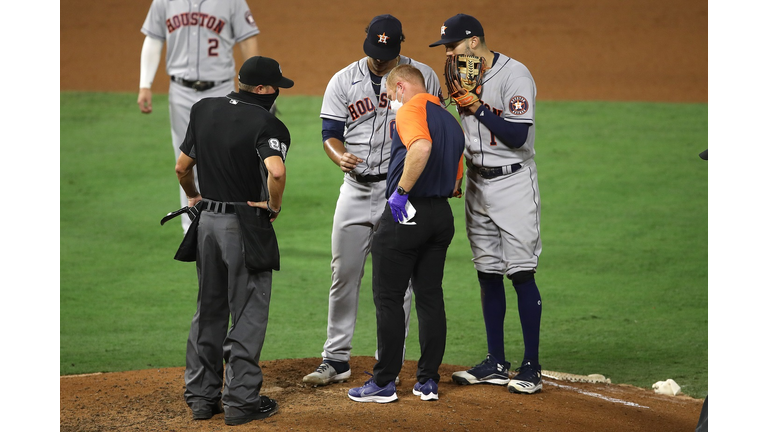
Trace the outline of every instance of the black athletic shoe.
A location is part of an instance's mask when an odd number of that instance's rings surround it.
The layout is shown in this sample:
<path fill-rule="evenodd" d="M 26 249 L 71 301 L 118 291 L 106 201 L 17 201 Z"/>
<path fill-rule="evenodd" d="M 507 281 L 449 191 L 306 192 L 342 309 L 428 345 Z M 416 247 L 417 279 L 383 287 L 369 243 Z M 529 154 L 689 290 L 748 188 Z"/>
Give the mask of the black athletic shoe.
<path fill-rule="evenodd" d="M 192 412 L 193 416 L 193 420 L 207 420 L 211 418 L 216 414 L 222 413 L 224 412 L 221 401 L 218 401 L 217 403 L 206 408 L 198 410 L 193 410 Z"/>
<path fill-rule="evenodd" d="M 452 380 L 459 385 L 482 384 L 507 385 L 509 381 L 509 372 L 510 362 L 499 363 L 491 354 L 487 354 L 486 360 L 466 371 L 457 371 L 452 374 Z"/>
<path fill-rule="evenodd" d="M 225 424 L 231 426 L 244 424 L 254 420 L 264 419 L 277 413 L 278 409 L 278 405 L 276 401 L 262 395 L 260 398 L 260 407 L 256 412 L 249 415 L 238 417 L 225 417 Z"/>
<path fill-rule="evenodd" d="M 540 365 L 534 365 L 529 361 L 524 361 L 520 368 L 515 370 L 519 373 L 512 379 L 508 382 L 508 390 L 512 393 L 534 394 L 542 390 L 541 367 Z"/>

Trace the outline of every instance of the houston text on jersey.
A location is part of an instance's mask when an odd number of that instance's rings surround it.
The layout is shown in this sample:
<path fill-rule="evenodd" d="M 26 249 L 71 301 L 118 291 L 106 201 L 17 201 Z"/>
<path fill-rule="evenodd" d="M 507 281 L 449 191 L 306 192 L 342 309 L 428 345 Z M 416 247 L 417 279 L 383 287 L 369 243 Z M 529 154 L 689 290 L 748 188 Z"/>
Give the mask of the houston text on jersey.
<path fill-rule="evenodd" d="M 366 113 L 375 111 L 376 108 L 370 98 L 366 97 L 363 99 L 355 102 L 351 104 L 347 107 L 350 114 L 352 120 L 356 120 L 362 115 L 366 114 Z M 382 92 L 379 98 L 378 108 L 383 108 L 388 107 L 389 102 L 386 93 Z"/>
<path fill-rule="evenodd" d="M 187 26 L 195 26 L 204 27 L 218 34 L 224 29 L 226 22 L 218 17 L 204 13 L 195 12 L 189 13 L 184 13 L 178 14 L 166 20 L 166 24 L 169 34 L 182 27 Z"/>

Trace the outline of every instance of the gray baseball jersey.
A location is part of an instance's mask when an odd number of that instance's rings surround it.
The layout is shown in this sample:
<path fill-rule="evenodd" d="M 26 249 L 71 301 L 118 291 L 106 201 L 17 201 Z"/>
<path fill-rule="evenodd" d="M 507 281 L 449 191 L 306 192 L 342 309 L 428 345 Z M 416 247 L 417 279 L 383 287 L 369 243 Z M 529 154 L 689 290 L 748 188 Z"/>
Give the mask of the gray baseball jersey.
<path fill-rule="evenodd" d="M 244 39 L 259 34 L 259 30 L 245 0 L 154 0 L 141 30 L 146 35 L 167 42 L 166 59 L 166 70 L 169 75 L 189 80 L 218 81 L 232 79 L 235 75 L 235 64 L 233 54 L 233 46 Z"/>
<path fill-rule="evenodd" d="M 356 323 L 361 282 L 374 231 L 383 213 L 387 200 L 385 195 L 386 181 L 361 182 L 346 174 L 341 186 L 334 216 L 332 232 L 332 284 L 330 290 L 327 335 L 322 356 L 325 360 L 348 362 L 352 348 L 351 343 Z M 390 109 L 385 86 L 386 76 L 382 78 L 380 95 L 376 96 L 366 57 L 351 64 L 335 74 L 330 80 L 324 95 L 320 118 L 345 122 L 345 139 L 347 151 L 364 160 L 353 171 L 354 175 L 386 175 L 389 163 L 392 136 L 395 130 L 395 113 Z M 438 76 L 429 66 L 401 55 L 398 64 L 411 64 L 423 72 L 428 92 L 442 98 Z M 412 291 L 410 286 L 404 299 L 406 335 L 410 318 Z"/>
<path fill-rule="evenodd" d="M 507 121 L 535 125 L 535 107 L 536 85 L 527 67 L 521 63 L 500 53 L 498 58 L 490 70 L 486 71 L 482 84 L 481 101 L 491 112 L 502 117 Z M 466 141 L 465 158 L 475 166 L 486 167 L 495 167 L 522 162 L 534 157 L 535 128 L 531 125 L 526 143 L 520 149 L 513 149 L 499 142 L 487 127 L 483 126 L 474 115 L 461 116 Z"/>
<path fill-rule="evenodd" d="M 520 168 L 514 172 L 493 178 L 484 178 L 471 169 L 467 170 L 465 204 L 466 227 L 476 269 L 483 272 L 510 275 L 519 271 L 536 271 L 541 250 L 540 227 L 540 200 L 536 166 L 534 159 L 536 85 L 528 69 L 521 63 L 500 53 L 491 69 L 485 72 L 480 100 L 492 113 L 502 117 L 507 121 L 531 124 L 525 144 L 519 148 L 511 148 L 496 140 L 490 130 L 473 115 L 461 115 L 461 122 L 465 132 L 465 159 L 474 166 L 487 168 L 506 167 L 520 164 Z"/>
<path fill-rule="evenodd" d="M 389 164 L 391 141 L 395 128 L 395 115 L 389 108 L 385 85 L 387 74 L 382 79 L 380 96 L 374 92 L 366 57 L 351 64 L 334 75 L 327 86 L 323 100 L 320 117 L 326 119 L 341 121 L 346 123 L 345 138 L 347 151 L 365 160 L 352 171 L 356 174 L 365 175 L 385 174 Z M 411 64 L 420 70 L 424 75 L 427 91 L 442 98 L 440 83 L 435 72 L 427 65 L 401 55 L 398 64 Z"/>
<path fill-rule="evenodd" d="M 169 91 L 169 106 L 173 147 L 176 161 L 180 153 L 179 148 L 185 137 L 192 105 L 204 97 L 218 97 L 225 96 L 234 90 L 235 64 L 233 54 L 233 45 L 260 33 L 245 0 L 153 0 L 141 31 L 147 36 L 166 42 L 166 70 L 169 76 L 191 81 L 212 81 L 217 85 L 201 92 L 171 80 Z M 182 227 L 185 233 L 191 223 L 187 215 L 181 215 Z M 187 206 L 187 197 L 181 186 L 179 192 L 181 206 Z"/>

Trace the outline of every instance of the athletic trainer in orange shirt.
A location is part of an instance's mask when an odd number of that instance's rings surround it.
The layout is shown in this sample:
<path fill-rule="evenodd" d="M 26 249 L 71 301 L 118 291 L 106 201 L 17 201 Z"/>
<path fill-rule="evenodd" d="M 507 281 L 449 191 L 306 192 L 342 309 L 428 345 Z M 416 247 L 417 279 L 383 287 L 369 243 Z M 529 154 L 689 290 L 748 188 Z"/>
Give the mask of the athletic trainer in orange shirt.
<path fill-rule="evenodd" d="M 427 92 L 423 77 L 419 70 L 409 65 L 399 65 L 390 72 L 386 85 L 391 108 L 396 111 L 396 132 L 393 136 L 387 182 L 388 203 L 374 236 L 372 245 L 373 291 L 376 308 L 379 359 L 374 368 L 374 376 L 361 387 L 350 389 L 349 398 L 362 402 L 390 402 L 397 399 L 394 382 L 402 367 L 402 349 L 405 331 L 404 324 L 403 300 L 410 278 L 412 282 L 419 325 L 419 339 L 421 354 L 418 364 L 417 379 L 413 392 L 423 400 L 437 400 L 438 369 L 444 354 L 446 342 L 446 322 L 442 285 L 446 254 L 454 233 L 453 215 L 447 199 L 458 192 L 463 173 L 462 158 L 464 147 L 464 134 L 457 121 L 442 105 L 440 100 Z"/>

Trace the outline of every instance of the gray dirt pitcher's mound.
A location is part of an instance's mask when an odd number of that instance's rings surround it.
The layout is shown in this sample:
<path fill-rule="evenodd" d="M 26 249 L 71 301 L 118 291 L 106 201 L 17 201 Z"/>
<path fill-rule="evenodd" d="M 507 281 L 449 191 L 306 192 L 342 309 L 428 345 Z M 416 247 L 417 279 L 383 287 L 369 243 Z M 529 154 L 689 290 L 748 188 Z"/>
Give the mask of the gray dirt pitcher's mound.
<path fill-rule="evenodd" d="M 398 389 L 398 401 L 386 404 L 352 402 L 346 395 L 349 389 L 363 384 L 369 377 L 363 371 L 372 371 L 376 360 L 371 357 L 354 357 L 351 362 L 352 378 L 347 382 L 314 388 L 305 385 L 301 379 L 319 364 L 320 358 L 275 360 L 263 362 L 264 383 L 262 393 L 278 401 L 280 411 L 273 417 L 239 426 L 239 430 L 304 431 L 353 430 L 364 431 L 504 431 L 515 430 L 538 431 L 648 431 L 663 432 L 694 431 L 703 401 L 685 396 L 662 396 L 651 391 L 627 385 L 577 383 L 545 379 L 543 391 L 535 395 L 510 394 L 505 387 L 488 385 L 460 386 L 451 382 L 450 375 L 462 366 L 442 365 L 438 401 L 422 401 L 412 394 L 416 371 L 416 362 L 407 360 L 400 375 L 401 383 Z M 224 422 L 224 414 L 219 414 L 206 421 L 193 421 L 183 398 L 184 384 L 183 367 L 60 377 L 60 431 L 208 431 L 231 430 Z"/>

